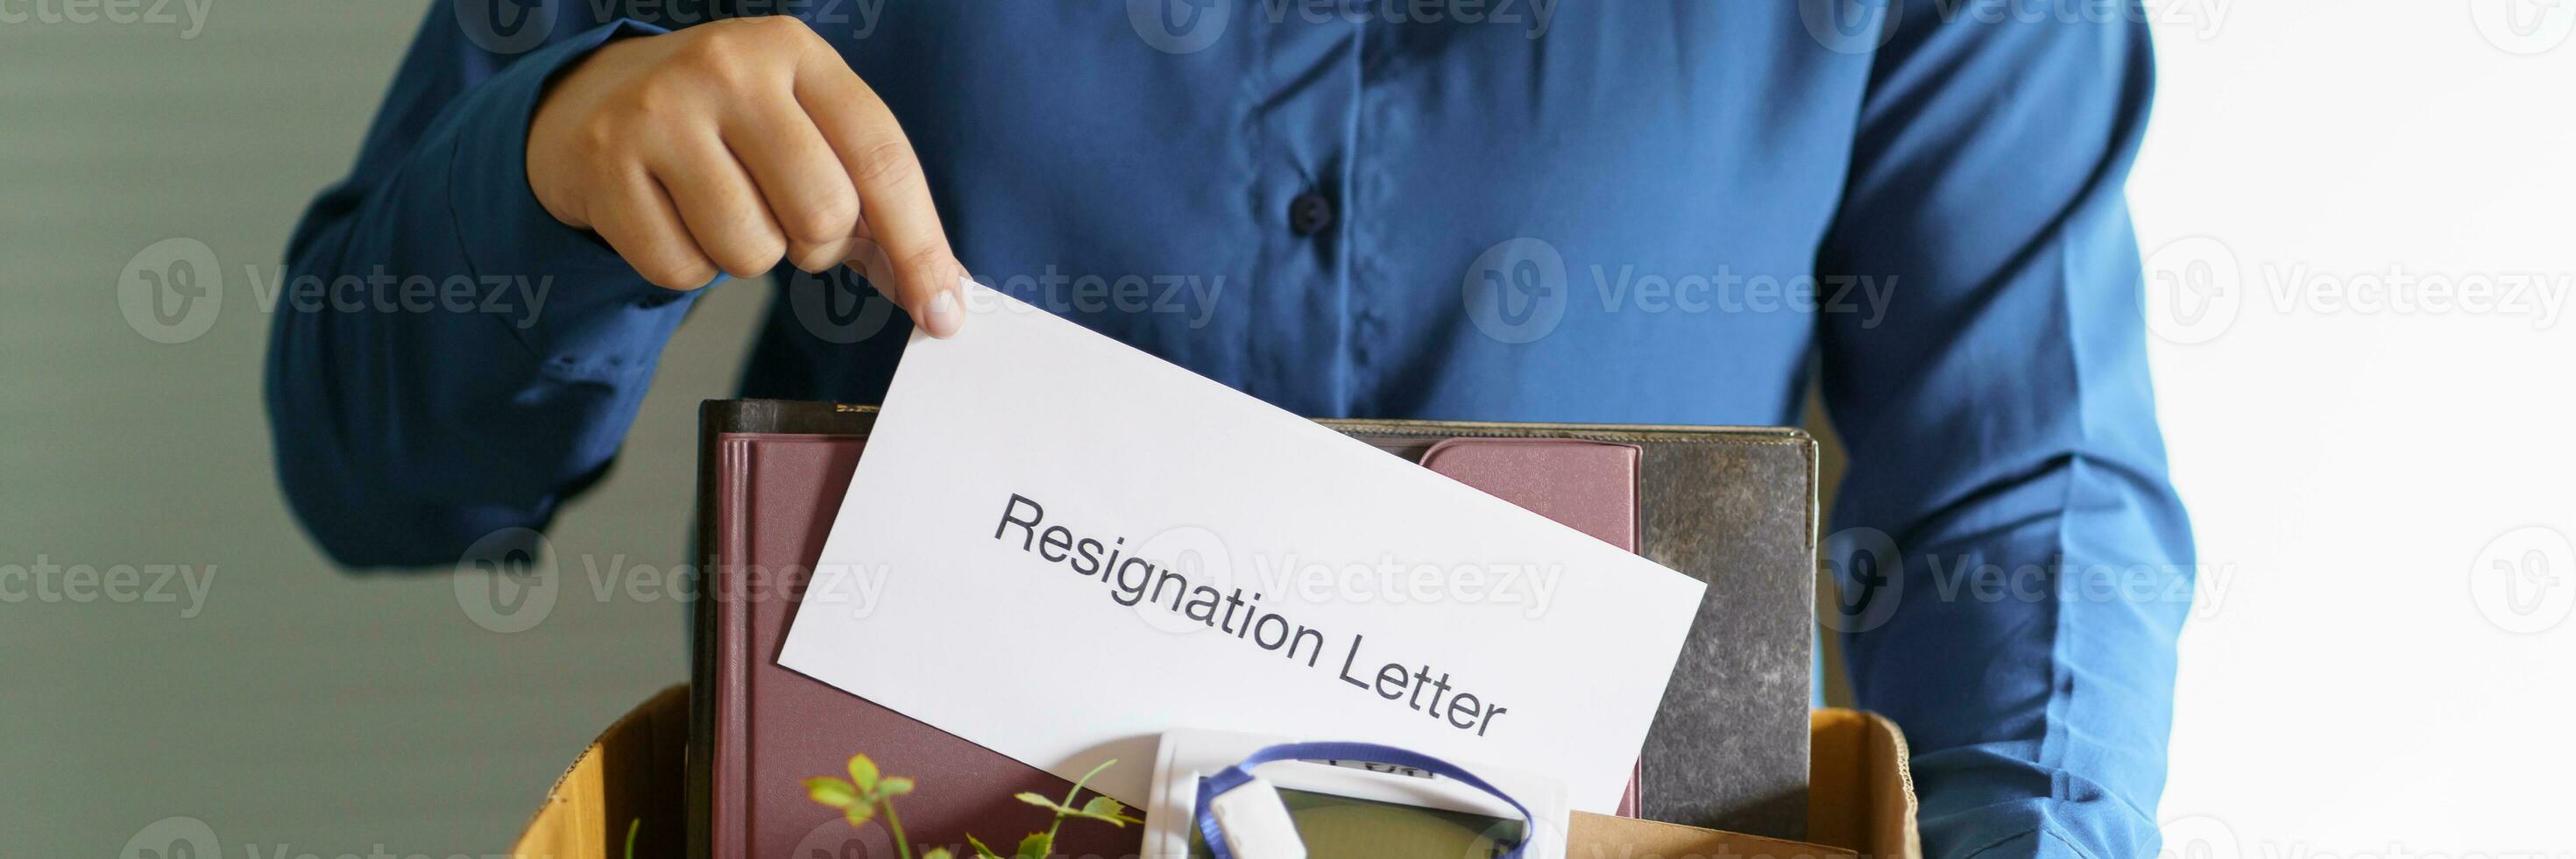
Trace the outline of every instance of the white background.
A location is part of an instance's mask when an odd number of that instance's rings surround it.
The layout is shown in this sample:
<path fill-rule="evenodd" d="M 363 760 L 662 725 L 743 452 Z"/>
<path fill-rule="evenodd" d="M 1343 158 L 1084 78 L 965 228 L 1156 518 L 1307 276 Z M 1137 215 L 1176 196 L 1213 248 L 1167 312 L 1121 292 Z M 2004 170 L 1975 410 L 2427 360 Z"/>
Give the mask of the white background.
<path fill-rule="evenodd" d="M 2171 783 L 2163 807 L 2170 856 L 2576 855 L 2576 745 L 2567 739 L 2576 714 L 2576 568 L 2562 536 L 2576 533 L 2576 322 L 2539 325 L 2528 313 L 2334 305 L 2322 277 L 2544 275 L 2562 302 L 2576 273 L 2576 36 L 2576 2 L 2278 2 L 2220 2 L 2221 18 L 2185 21 L 2198 4 L 2153 4 L 2162 77 L 2155 118 L 2131 187 L 2158 334 L 2151 351 L 2176 479 L 2191 509 L 2204 565 L 2200 604 L 2185 636 Z M 2495 564 L 2538 546 L 2550 560 L 2523 580 L 2519 614 Z M 2210 283 L 2217 301 L 2192 325 L 2183 282 Z M 2216 278 L 2187 281 L 2193 258 L 2215 263 Z M 2509 14 L 2541 26 L 2515 37 Z"/>

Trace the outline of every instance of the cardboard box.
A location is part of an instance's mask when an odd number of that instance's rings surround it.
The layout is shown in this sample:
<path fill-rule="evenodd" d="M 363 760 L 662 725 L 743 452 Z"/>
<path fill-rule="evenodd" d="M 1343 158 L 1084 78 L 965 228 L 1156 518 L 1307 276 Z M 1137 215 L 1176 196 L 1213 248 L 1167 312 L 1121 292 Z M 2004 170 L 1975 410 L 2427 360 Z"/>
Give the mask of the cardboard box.
<path fill-rule="evenodd" d="M 1578 814 L 1572 825 L 1569 859 L 1833 859 L 1858 856 L 1873 859 L 1918 859 L 1921 855 L 1904 740 L 1891 722 L 1872 713 L 1826 708 L 1811 715 L 1813 773 L 1807 831 L 1815 843 L 1801 843 L 1638 820 Z M 688 686 L 664 689 L 612 725 L 579 756 L 549 791 L 513 848 L 512 855 L 526 859 L 614 859 L 625 855 L 631 825 L 636 859 L 675 859 L 683 854 L 685 842 L 684 757 L 689 715 Z"/>

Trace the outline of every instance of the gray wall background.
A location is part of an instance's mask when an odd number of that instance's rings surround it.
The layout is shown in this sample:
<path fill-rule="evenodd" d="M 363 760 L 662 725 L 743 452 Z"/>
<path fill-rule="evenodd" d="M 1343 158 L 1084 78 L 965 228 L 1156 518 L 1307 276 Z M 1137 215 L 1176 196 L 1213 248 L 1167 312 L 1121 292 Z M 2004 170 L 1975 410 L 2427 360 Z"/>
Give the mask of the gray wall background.
<path fill-rule="evenodd" d="M 185 564 L 214 570 L 203 604 L 74 600 L 25 590 L 0 602 L 0 856 L 115 856 L 146 826 L 173 815 L 202 819 L 229 858 L 256 854 L 483 854 L 505 850 L 547 786 L 598 729 L 658 688 L 686 679 L 680 607 L 656 587 L 685 551 L 696 401 L 728 393 L 766 288 L 740 284 L 713 295 L 674 343 L 616 474 L 563 517 L 553 539 L 564 563 L 557 605 L 535 629 L 508 635 L 483 629 L 462 609 L 448 574 L 353 578 L 328 566 L 293 524 L 276 488 L 259 389 L 268 320 L 244 267 L 274 280 L 286 237 L 304 202 L 347 169 L 362 131 L 427 5 L 426 0 L 218 0 L 198 22 L 0 22 L 0 409 L 0 567 Z M 128 324 L 116 298 L 122 271 L 145 247 L 174 236 L 203 241 L 220 259 L 223 300 L 211 330 L 188 343 L 154 343 Z M 620 557 L 655 571 L 621 577 L 648 590 L 595 596 L 584 560 L 606 567 Z"/>
<path fill-rule="evenodd" d="M 615 474 L 560 518 L 551 536 L 562 571 L 556 604 L 532 630 L 503 634 L 476 624 L 446 573 L 354 577 L 333 569 L 296 528 L 277 491 L 259 387 L 269 315 L 252 286 L 276 280 L 286 238 L 304 203 L 343 173 L 428 0 L 221 0 L 193 19 L 173 0 L 174 21 L 2 22 L 0 26 L 0 380 L 0 571 L 185 565 L 210 584 L 201 603 L 177 588 L 170 603 L 1 583 L 0 654 L 0 857 L 113 856 L 147 829 L 165 841 L 174 816 L 202 821 L 227 855 L 481 855 L 505 850 L 549 784 L 601 727 L 658 688 L 685 680 L 686 650 L 671 569 L 684 562 L 698 400 L 728 395 L 768 288 L 741 283 L 710 294 L 672 344 Z M 128 322 L 117 295 L 130 262 L 171 237 L 202 241 L 218 259 L 222 304 L 205 334 L 181 343 L 156 343 Z"/>

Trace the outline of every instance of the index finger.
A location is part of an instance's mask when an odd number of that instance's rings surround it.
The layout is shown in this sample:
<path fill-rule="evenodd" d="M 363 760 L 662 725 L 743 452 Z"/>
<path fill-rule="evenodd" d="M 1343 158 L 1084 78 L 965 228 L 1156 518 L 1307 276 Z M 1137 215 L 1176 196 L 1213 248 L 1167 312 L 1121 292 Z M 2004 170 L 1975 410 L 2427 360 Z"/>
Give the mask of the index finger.
<path fill-rule="evenodd" d="M 955 332 L 964 317 L 958 282 L 966 274 L 947 241 L 918 158 L 894 116 L 878 96 L 848 68 L 837 54 L 819 44 L 808 49 L 798 65 L 796 97 L 848 170 L 861 201 L 861 219 L 894 270 L 893 298 L 932 336 L 947 337 Z"/>

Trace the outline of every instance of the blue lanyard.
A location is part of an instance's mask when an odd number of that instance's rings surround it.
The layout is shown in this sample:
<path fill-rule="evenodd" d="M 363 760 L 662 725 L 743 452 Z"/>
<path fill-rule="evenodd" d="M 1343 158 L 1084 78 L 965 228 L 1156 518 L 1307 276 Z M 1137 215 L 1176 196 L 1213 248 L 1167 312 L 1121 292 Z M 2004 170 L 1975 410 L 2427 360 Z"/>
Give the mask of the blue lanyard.
<path fill-rule="evenodd" d="M 1209 806 L 1214 798 L 1253 779 L 1248 769 L 1266 763 L 1284 760 L 1317 760 L 1352 761 L 1406 767 L 1450 778 L 1503 800 L 1514 808 L 1525 822 L 1523 839 L 1498 859 L 1520 859 L 1538 824 L 1526 807 L 1514 798 L 1462 768 L 1430 756 L 1391 746 L 1353 742 L 1284 743 L 1260 749 L 1239 763 L 1200 779 L 1196 794 L 1195 823 L 1213 859 L 1234 859 Z"/>

